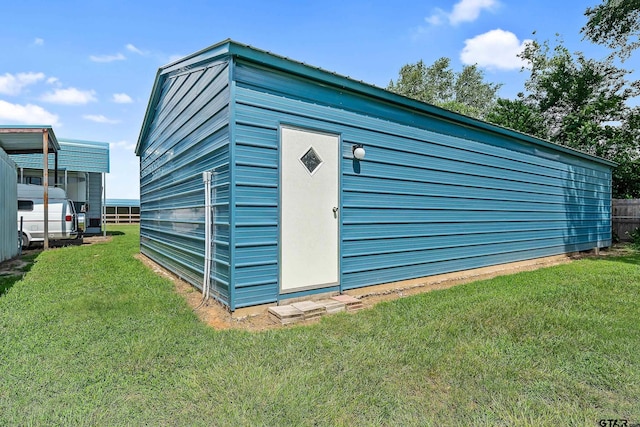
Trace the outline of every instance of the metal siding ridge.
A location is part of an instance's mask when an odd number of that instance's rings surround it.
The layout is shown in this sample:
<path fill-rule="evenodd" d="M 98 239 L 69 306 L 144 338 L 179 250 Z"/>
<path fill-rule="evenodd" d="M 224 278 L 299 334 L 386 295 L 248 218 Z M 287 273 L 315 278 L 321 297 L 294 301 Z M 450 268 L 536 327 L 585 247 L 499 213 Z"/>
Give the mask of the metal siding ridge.
<path fill-rule="evenodd" d="M 149 128 L 148 140 L 153 141 L 157 141 L 159 136 L 168 126 L 179 118 L 179 112 L 171 117 L 171 113 L 180 107 L 184 110 L 189 104 L 185 99 L 186 95 L 192 92 L 193 86 L 187 83 L 196 83 L 206 75 L 203 70 L 179 78 L 167 80 L 166 84 L 168 89 L 159 103 L 156 108 L 154 119 Z M 151 149 L 154 147 L 153 143 L 146 148 Z M 196 82 L 189 82 L 194 79 Z M 212 83 L 211 79 L 208 83 Z M 198 93 L 194 95 L 197 97 Z"/>
<path fill-rule="evenodd" d="M 207 101 L 215 99 L 228 86 L 223 73 L 228 67 L 222 67 L 217 70 L 213 68 L 208 70 L 203 70 L 202 74 L 198 75 L 194 73 L 189 75 L 180 90 L 176 91 L 175 97 L 181 97 L 174 105 L 167 104 L 171 107 L 166 113 L 160 112 L 158 114 L 159 121 L 157 127 L 150 133 L 149 138 L 154 140 L 166 130 L 170 126 L 189 112 L 196 110 L 195 113 L 199 110 L 198 106 L 206 105 Z M 192 75 L 195 81 L 188 85 L 188 80 Z"/>
<path fill-rule="evenodd" d="M 345 89 L 374 98 L 380 101 L 391 103 L 395 105 L 410 109 L 458 124 L 502 135 L 556 151 L 562 152 L 612 167 L 616 166 L 616 163 L 567 147 L 563 146 L 503 127 L 485 122 L 402 96 L 372 85 L 314 67 L 279 56 L 229 40 L 225 42 L 228 47 L 229 53 L 252 62 L 309 79 L 327 83 L 332 86 Z"/>
<path fill-rule="evenodd" d="M 249 266 L 243 267 L 234 265 L 234 274 L 235 276 L 232 289 L 238 289 L 250 286 L 251 283 L 256 282 L 262 282 L 277 283 L 277 279 L 279 270 L 278 261 L 265 265 Z M 274 287 L 273 291 L 277 292 L 277 288 Z"/>
<path fill-rule="evenodd" d="M 507 238 L 500 237 L 499 233 L 466 235 L 431 236 L 416 238 L 400 238 L 344 242 L 346 250 L 344 257 L 349 258 L 367 257 L 373 255 L 386 255 L 445 249 L 462 248 L 478 246 L 557 240 L 561 238 L 564 242 L 579 243 L 598 240 L 607 232 L 595 233 L 590 231 L 586 233 L 578 233 L 562 234 L 550 232 L 545 233 L 535 232 L 522 233 L 517 237 L 513 232 L 508 234 Z M 378 249 L 372 250 L 373 246 Z"/>
<path fill-rule="evenodd" d="M 340 125 L 344 123 L 349 123 L 348 127 L 354 129 L 353 134 L 357 131 L 372 133 L 380 139 L 382 134 L 385 139 L 398 141 L 405 146 L 411 142 L 420 143 L 420 147 L 424 146 L 424 143 L 441 145 L 447 149 L 453 149 L 474 152 L 481 155 L 499 155 L 502 159 L 539 166 L 543 164 L 563 170 L 566 169 L 561 167 L 567 163 L 558 159 L 551 160 L 542 156 L 540 152 L 528 152 L 516 151 L 525 158 L 517 161 L 513 159 L 513 150 L 496 144 L 497 140 L 491 143 L 484 138 L 475 140 L 468 137 L 456 136 L 400 122 L 390 122 L 389 119 L 367 116 L 360 113 L 341 109 L 332 106 L 313 104 L 299 100 L 248 89 L 239 89 L 242 103 L 250 107 L 262 108 L 266 104 L 271 105 L 270 110 L 290 113 L 293 109 L 300 115 L 309 118 L 318 117 L 311 111 L 320 108 L 325 110 L 325 120 Z M 500 143 L 517 147 L 517 142 L 504 140 Z M 369 130 L 374 127 L 369 122 L 377 123 L 374 133 Z M 458 144 L 463 140 L 467 146 L 463 147 Z M 574 167 L 589 169 L 584 166 L 574 165 Z M 425 139 L 425 135 L 431 136 L 429 140 Z M 375 141 L 367 143 L 376 146 Z M 593 162 L 587 162 L 590 166 L 594 166 Z M 495 150 L 495 154 L 491 154 L 491 150 Z"/>
<path fill-rule="evenodd" d="M 237 275 L 235 263 L 236 241 L 236 225 L 237 221 L 235 204 L 236 200 L 235 182 L 236 157 L 236 90 L 235 74 L 236 70 L 236 63 L 234 59 L 230 59 L 228 67 L 229 107 L 229 146 L 229 207 L 230 211 L 229 220 L 229 240 L 230 256 L 229 279 L 229 309 L 234 312 L 236 308 L 236 295 Z"/>
<path fill-rule="evenodd" d="M 492 256 L 473 258 L 448 260 L 421 265 L 417 265 L 410 268 L 392 268 L 384 270 L 367 271 L 363 273 L 351 273 L 346 275 L 348 282 L 346 289 L 355 289 L 378 284 L 425 277 L 446 273 L 461 272 L 476 268 L 491 266 L 561 254 L 594 248 L 577 245 L 572 247 L 564 246 L 505 254 L 499 254 Z"/>
<path fill-rule="evenodd" d="M 150 188 L 161 187 L 166 185 L 158 182 L 169 175 L 179 182 L 191 176 L 189 172 L 182 171 L 184 167 L 194 163 L 202 159 L 202 154 L 212 155 L 213 159 L 211 161 L 215 163 L 220 162 L 220 165 L 229 164 L 228 155 L 223 149 L 228 143 L 228 133 L 225 132 L 226 127 L 222 127 L 200 140 L 195 145 L 203 144 L 207 147 L 202 150 L 191 150 L 185 149 L 186 155 L 184 157 L 182 152 L 174 159 L 175 169 L 165 167 L 171 162 L 165 159 L 163 163 L 158 163 L 155 167 L 141 170 L 145 174 L 141 180 L 141 187 L 146 189 Z M 176 170 L 181 171 L 178 175 Z"/>
<path fill-rule="evenodd" d="M 374 223 L 356 225 L 348 228 L 343 239 L 346 244 L 353 242 L 365 242 L 379 240 L 387 240 L 413 238 L 447 236 L 472 236 L 478 234 L 504 234 L 530 232 L 561 231 L 566 231 L 567 227 L 566 221 L 528 222 L 497 222 L 491 223 L 446 223 L 388 224 L 384 227 Z M 590 220 L 586 225 L 576 225 L 578 221 L 572 223 L 573 230 L 592 229 L 598 234 L 608 232 L 605 225 L 592 227 Z M 550 226 L 557 223 L 564 225 Z"/>
<path fill-rule="evenodd" d="M 481 222 L 494 221 L 498 218 L 500 222 L 515 221 L 550 220 L 562 220 L 569 219 L 564 212 L 544 212 L 510 211 L 497 212 L 492 210 L 468 212 L 463 209 L 455 210 L 440 209 L 436 210 L 416 210 L 370 209 L 344 208 L 343 211 L 345 224 L 366 224 L 372 222 L 379 224 L 450 222 L 456 223 L 463 222 Z M 582 215 L 580 219 L 600 220 L 601 215 Z M 499 217 L 495 215 L 499 213 Z"/>
<path fill-rule="evenodd" d="M 145 169 L 161 158 L 173 148 L 183 142 L 186 137 L 194 133 L 202 132 L 201 128 L 212 128 L 218 130 L 225 127 L 226 121 L 225 121 L 229 97 L 224 95 L 222 90 L 219 97 L 208 99 L 201 105 L 197 103 L 198 109 L 189 110 L 193 113 L 188 120 L 181 123 L 181 126 L 177 126 L 173 129 L 167 129 L 167 133 L 158 139 L 158 143 L 157 147 L 163 147 L 164 151 L 156 150 L 151 154 L 146 157 L 142 163 L 141 167 Z M 200 118 L 194 121 L 195 116 Z"/>
<path fill-rule="evenodd" d="M 396 164 L 367 160 L 366 169 L 360 171 L 358 176 L 364 178 L 368 177 L 381 178 L 404 181 L 430 182 L 463 187 L 473 186 L 482 188 L 507 189 L 544 194 L 550 191 L 556 191 L 552 194 L 566 195 L 567 187 L 560 185 L 539 183 L 523 180 L 518 180 L 503 176 L 490 176 L 478 174 L 471 171 L 452 172 L 444 169 L 439 169 L 400 164 Z M 585 189 L 578 189 L 574 191 L 594 191 L 600 193 L 606 193 L 606 185 L 598 186 L 591 185 L 591 190 Z M 475 185 L 471 184 L 468 177 L 473 177 Z M 422 180 L 415 180 L 418 175 Z M 521 186 L 526 183 L 526 187 Z"/>
<path fill-rule="evenodd" d="M 151 151 L 143 160 L 143 167 L 150 163 L 173 147 L 173 145 L 167 145 L 167 141 L 174 140 L 180 141 L 185 136 L 184 132 L 190 133 L 194 130 L 210 122 L 211 116 L 223 112 L 228 105 L 224 101 L 229 97 L 224 95 L 227 87 L 222 79 L 217 83 L 220 89 L 216 91 L 215 96 L 205 96 L 201 93 L 195 94 L 195 98 L 190 98 L 189 104 L 187 104 L 182 112 L 167 124 L 148 147 L 147 146 L 145 151 Z M 190 123 L 194 117 L 202 116 L 203 110 L 216 113 L 207 115 L 200 119 L 195 125 Z M 164 151 L 158 151 L 156 147 L 164 147 Z M 187 125 L 191 127 L 188 131 L 184 130 Z M 212 85 L 216 84 L 215 80 L 210 82 Z M 180 122 L 176 120 L 178 117 L 182 118 Z M 191 115 L 186 118 L 184 117 L 187 113 Z"/>
<path fill-rule="evenodd" d="M 492 199 L 510 201 L 545 201 L 552 203 L 565 203 L 566 195 L 564 191 L 556 193 L 530 191 L 519 189 L 492 188 L 465 184 L 455 185 L 417 179 L 397 179 L 386 177 L 376 177 L 366 174 L 367 180 L 361 179 L 359 174 L 351 173 L 343 173 L 345 182 L 342 189 L 346 193 L 369 193 L 383 195 L 387 194 L 418 195 L 437 197 L 444 197 L 478 199 Z M 588 192 L 584 190 L 578 190 L 584 193 L 578 197 L 588 200 L 602 201 L 601 197 L 594 196 L 592 192 Z M 427 185 L 429 190 L 424 190 Z M 552 201 L 557 199 L 557 202 Z"/>
<path fill-rule="evenodd" d="M 189 115 L 181 119 L 169 118 L 166 122 L 156 123 L 158 139 L 145 147 L 149 157 L 142 154 L 141 183 L 141 205 L 143 209 L 141 229 L 141 245 L 148 252 L 154 250 L 167 267 L 175 273 L 182 275 L 196 287 L 201 286 L 202 265 L 201 246 L 198 242 L 202 242 L 202 220 L 196 210 L 200 207 L 199 185 L 195 182 L 199 176 L 196 172 L 219 165 L 228 165 L 228 116 L 227 109 L 229 98 L 226 89 L 228 81 L 215 80 L 213 70 L 193 87 L 180 86 L 185 91 L 165 92 L 176 99 L 185 96 L 183 100 L 174 105 L 174 101 L 163 103 L 175 114 L 178 110 Z M 228 220 L 228 205 L 218 203 L 215 227 L 217 231 L 214 281 L 217 292 L 228 304 L 229 244 L 220 240 L 226 238 L 227 231 L 220 231 L 229 226 L 221 221 Z M 196 93 L 200 88 L 213 88 L 215 99 L 209 99 L 204 95 L 211 95 L 211 89 L 205 94 Z M 195 151 L 191 145 L 194 140 L 207 149 Z M 172 213 L 186 212 L 184 219 L 173 217 Z M 172 149 L 172 165 L 167 164 L 169 158 L 165 154 Z M 176 230 L 176 226 L 187 226 L 189 231 L 183 232 Z M 226 78 L 224 65 L 218 74 Z M 157 152 L 151 154 L 149 146 Z M 189 84 L 198 80 L 190 79 Z M 176 186 L 176 178 L 181 181 Z M 161 160 L 155 161 L 162 154 Z M 139 143 L 147 144 L 148 140 Z M 215 114 L 216 110 L 222 114 Z M 180 173 L 175 175 L 177 169 Z"/>
<path fill-rule="evenodd" d="M 381 194 L 369 192 L 346 192 L 343 207 L 364 208 L 399 209 L 445 209 L 458 203 L 464 210 L 520 211 L 524 210 L 533 211 L 570 212 L 587 212 L 596 211 L 602 206 L 599 204 L 587 204 L 583 202 L 568 200 L 564 202 L 533 201 L 527 200 L 509 200 L 482 198 L 466 197 L 464 195 L 432 196 L 424 194 L 420 195 L 392 194 Z M 570 207 L 581 207 L 578 211 L 572 211 Z M 259 193 L 255 193 L 257 198 Z"/>
<path fill-rule="evenodd" d="M 522 173 L 520 179 L 495 176 L 495 172 L 489 168 L 489 172 L 494 174 L 492 177 L 489 173 L 482 174 L 475 172 L 471 172 L 467 169 L 463 168 L 456 162 L 452 160 L 440 160 L 441 163 L 427 162 L 423 165 L 408 161 L 393 163 L 374 158 L 368 157 L 366 163 L 369 168 L 398 166 L 410 171 L 417 170 L 422 170 L 437 171 L 456 176 L 460 174 L 464 174 L 472 176 L 503 180 L 534 185 L 542 185 L 546 186 L 551 185 L 560 188 L 566 188 L 561 183 L 566 182 L 566 178 L 561 180 L 559 178 L 557 184 L 547 180 L 547 184 L 543 184 L 544 180 L 539 179 L 539 183 L 527 178 L 535 176 Z M 266 117 L 272 115 L 261 110 L 249 114 L 253 116 L 261 115 Z M 270 119 L 274 120 L 284 114 L 291 114 L 288 112 L 282 112 L 277 114 L 275 112 Z M 348 130 L 344 130 L 345 126 L 341 125 L 334 131 L 348 133 Z M 388 177 L 398 176 L 395 170 L 391 169 L 393 172 L 389 173 Z M 405 178 L 410 178 L 416 174 L 413 173 Z M 366 171 L 361 171 L 359 175 L 366 174 Z M 592 184 L 588 183 L 587 185 L 593 187 L 597 184 Z M 361 143 L 368 144 L 367 141 L 361 140 Z M 314 126 L 322 126 L 318 124 L 314 121 Z M 456 174 L 450 169 L 455 168 Z M 381 175 L 377 171 L 375 175 Z M 541 189 L 542 193 L 547 189 Z M 605 187 L 604 182 L 601 187 Z M 441 164 L 440 168 L 437 164 Z M 304 122 L 300 123 L 309 124 Z"/>

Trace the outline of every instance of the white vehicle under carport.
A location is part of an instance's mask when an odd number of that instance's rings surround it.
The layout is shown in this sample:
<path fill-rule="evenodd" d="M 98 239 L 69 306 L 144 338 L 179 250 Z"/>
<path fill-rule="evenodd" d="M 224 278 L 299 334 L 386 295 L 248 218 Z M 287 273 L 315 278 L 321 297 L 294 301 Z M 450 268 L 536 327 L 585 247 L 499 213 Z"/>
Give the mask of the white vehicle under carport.
<path fill-rule="evenodd" d="M 27 248 L 34 242 L 44 242 L 44 187 L 38 185 L 18 184 L 18 228 L 23 248 Z M 59 188 L 48 187 L 48 231 L 49 239 L 55 241 L 74 241 L 82 236 L 78 226 L 78 219 L 73 203 L 67 199 L 65 191 Z"/>

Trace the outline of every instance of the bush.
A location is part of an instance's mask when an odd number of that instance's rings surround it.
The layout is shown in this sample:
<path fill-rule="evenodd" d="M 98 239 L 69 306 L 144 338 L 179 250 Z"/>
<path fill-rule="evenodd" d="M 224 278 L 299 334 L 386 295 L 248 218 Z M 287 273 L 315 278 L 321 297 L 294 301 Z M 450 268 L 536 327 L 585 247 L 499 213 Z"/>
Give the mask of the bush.
<path fill-rule="evenodd" d="M 631 245 L 636 249 L 640 250 L 640 228 L 636 227 L 632 232 L 626 232 L 626 234 L 630 237 L 631 241 Z"/>

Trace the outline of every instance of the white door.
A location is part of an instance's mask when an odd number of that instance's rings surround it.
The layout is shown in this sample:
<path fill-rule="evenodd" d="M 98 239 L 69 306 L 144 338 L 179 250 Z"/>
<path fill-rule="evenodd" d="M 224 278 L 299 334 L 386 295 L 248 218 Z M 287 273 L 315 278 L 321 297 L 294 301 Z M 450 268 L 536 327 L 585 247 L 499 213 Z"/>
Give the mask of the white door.
<path fill-rule="evenodd" d="M 292 292 L 308 289 L 332 286 L 338 283 L 338 265 L 339 253 L 338 236 L 340 214 L 339 209 L 339 137 L 335 135 L 286 127 L 281 127 L 281 245 L 280 284 L 282 292 Z"/>

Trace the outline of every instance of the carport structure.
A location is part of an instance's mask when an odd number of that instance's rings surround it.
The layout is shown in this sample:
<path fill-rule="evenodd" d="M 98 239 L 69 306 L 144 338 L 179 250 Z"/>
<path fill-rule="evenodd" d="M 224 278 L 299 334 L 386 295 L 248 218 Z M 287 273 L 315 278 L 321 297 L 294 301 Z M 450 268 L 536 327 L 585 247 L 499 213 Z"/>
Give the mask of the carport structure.
<path fill-rule="evenodd" d="M 58 153 L 60 146 L 51 125 L 0 125 L 0 147 L 8 154 L 33 154 L 42 153 L 43 157 L 43 183 L 48 183 L 49 164 L 48 166 L 49 153 L 53 153 L 55 159 L 54 172 L 57 183 L 58 165 Z M 48 249 L 49 245 L 48 232 L 48 185 L 44 185 L 44 249 Z"/>

